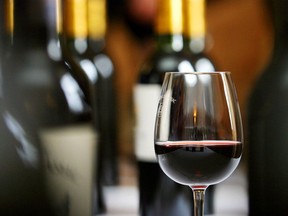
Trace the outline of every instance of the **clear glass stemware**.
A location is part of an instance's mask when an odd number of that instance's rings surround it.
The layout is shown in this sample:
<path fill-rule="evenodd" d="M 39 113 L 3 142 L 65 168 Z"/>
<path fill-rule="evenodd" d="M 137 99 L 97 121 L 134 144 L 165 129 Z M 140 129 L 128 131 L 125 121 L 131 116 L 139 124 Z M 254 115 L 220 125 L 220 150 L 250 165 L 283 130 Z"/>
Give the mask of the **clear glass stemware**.
<path fill-rule="evenodd" d="M 211 185 L 221 182 L 230 176 L 236 168 L 239 163 L 242 154 L 243 144 L 243 131 L 240 111 L 235 88 L 230 72 L 166 72 L 165 75 L 160 99 L 156 116 L 155 129 L 155 151 L 158 163 L 166 175 L 176 182 L 188 186 L 192 189 L 194 197 L 194 216 L 200 216 L 204 215 L 204 197 L 206 188 Z"/>

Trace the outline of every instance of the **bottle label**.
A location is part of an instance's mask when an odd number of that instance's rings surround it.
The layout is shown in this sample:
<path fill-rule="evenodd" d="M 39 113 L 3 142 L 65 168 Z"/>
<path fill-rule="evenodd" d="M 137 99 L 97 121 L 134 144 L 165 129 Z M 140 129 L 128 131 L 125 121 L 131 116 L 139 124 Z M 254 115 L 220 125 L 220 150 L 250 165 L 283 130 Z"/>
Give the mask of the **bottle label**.
<path fill-rule="evenodd" d="M 135 150 L 136 158 L 141 161 L 156 162 L 156 158 L 154 148 L 154 128 L 157 109 L 158 104 L 160 97 L 161 89 L 161 85 L 155 84 L 137 84 L 134 88 L 134 97 L 136 112 L 136 117 L 135 140 Z"/>
<path fill-rule="evenodd" d="M 71 216 L 88 216 L 92 215 L 93 201 L 93 193 L 95 180 L 96 162 L 95 158 L 97 150 L 96 139 L 96 135 L 93 129 L 90 125 L 83 125 L 79 126 L 74 126 L 52 129 L 43 130 L 40 135 L 43 144 L 44 158 L 47 188 L 49 197 L 53 206 L 59 213 Z"/>

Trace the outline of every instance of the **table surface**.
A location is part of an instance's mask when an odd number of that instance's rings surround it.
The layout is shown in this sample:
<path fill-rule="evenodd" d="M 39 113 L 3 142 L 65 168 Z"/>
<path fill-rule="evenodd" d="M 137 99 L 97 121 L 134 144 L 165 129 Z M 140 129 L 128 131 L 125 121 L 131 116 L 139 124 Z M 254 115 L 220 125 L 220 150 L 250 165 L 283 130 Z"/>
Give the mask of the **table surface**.
<path fill-rule="evenodd" d="M 239 166 L 230 177 L 223 182 L 218 184 L 215 190 L 215 214 L 212 216 L 248 216 L 248 206 L 247 183 L 246 174 L 245 169 L 241 166 Z M 110 186 L 104 187 L 104 197 L 106 204 L 107 212 L 101 216 L 138 216 L 138 190 L 137 185 L 133 184 L 121 184 L 118 186 Z"/>

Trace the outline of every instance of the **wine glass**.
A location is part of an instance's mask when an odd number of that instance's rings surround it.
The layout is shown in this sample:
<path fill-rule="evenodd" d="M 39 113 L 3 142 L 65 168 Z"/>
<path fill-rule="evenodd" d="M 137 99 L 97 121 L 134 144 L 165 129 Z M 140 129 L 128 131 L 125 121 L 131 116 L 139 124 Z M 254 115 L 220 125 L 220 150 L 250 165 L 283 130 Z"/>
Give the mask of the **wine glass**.
<path fill-rule="evenodd" d="M 194 198 L 194 215 L 199 216 L 204 215 L 204 197 L 206 188 L 210 185 L 221 182 L 230 176 L 236 168 L 239 163 L 242 154 L 243 144 L 243 131 L 240 111 L 235 88 L 230 72 L 166 72 L 164 78 L 161 95 L 158 106 L 155 125 L 155 151 L 158 163 L 166 175 L 176 182 L 188 186 L 192 189 Z"/>

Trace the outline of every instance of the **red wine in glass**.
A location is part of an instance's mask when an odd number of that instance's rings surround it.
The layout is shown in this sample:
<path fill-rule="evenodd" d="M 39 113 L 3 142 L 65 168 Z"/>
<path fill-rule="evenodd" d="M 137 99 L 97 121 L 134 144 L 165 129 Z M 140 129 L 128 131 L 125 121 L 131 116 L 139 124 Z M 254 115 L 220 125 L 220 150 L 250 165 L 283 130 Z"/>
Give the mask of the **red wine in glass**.
<path fill-rule="evenodd" d="M 239 141 L 219 140 L 203 140 L 199 141 L 183 141 L 155 142 L 155 151 L 159 165 L 166 174 L 168 176 L 176 182 L 186 185 L 207 185 L 216 184 L 224 180 L 231 175 L 237 166 L 240 160 L 242 152 L 242 145 Z"/>

